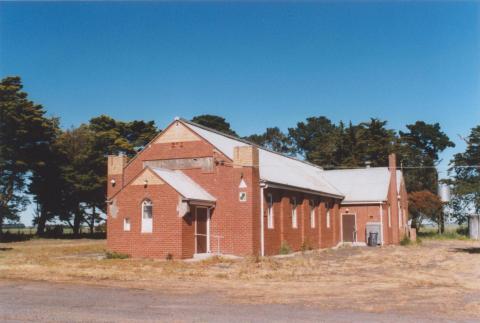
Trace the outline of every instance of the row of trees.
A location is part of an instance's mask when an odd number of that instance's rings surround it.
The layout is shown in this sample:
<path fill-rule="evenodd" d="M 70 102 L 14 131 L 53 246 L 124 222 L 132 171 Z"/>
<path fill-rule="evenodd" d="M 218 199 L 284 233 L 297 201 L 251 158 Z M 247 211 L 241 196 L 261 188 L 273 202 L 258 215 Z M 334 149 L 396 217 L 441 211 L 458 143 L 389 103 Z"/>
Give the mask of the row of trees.
<path fill-rule="evenodd" d="M 16 220 L 28 201 L 26 197 L 29 193 L 38 207 L 35 219 L 39 234 L 43 234 L 46 222 L 54 219 L 62 221 L 72 227 L 74 233 L 78 233 L 81 225 L 87 224 L 93 232 L 94 225 L 100 221 L 105 208 L 106 182 L 106 155 L 120 153 L 132 156 L 152 139 L 158 132 L 154 122 L 135 121 L 123 122 L 104 115 L 91 119 L 89 123 L 65 130 L 60 129 L 58 118 L 48 118 L 43 107 L 29 100 L 18 77 L 6 77 L 0 85 L 0 227 L 7 220 Z M 442 206 L 436 195 L 438 177 L 435 168 L 439 161 L 439 153 L 454 145 L 438 124 L 428 124 L 421 121 L 407 125 L 405 132 L 388 129 L 386 121 L 375 119 L 357 124 L 334 123 L 324 116 L 306 118 L 284 133 L 277 127 L 266 129 L 263 133 L 251 135 L 243 138 L 279 152 L 301 157 L 324 168 L 363 167 L 367 161 L 374 166 L 386 166 L 388 153 L 396 152 L 406 175 L 407 188 L 412 195 L 412 212 L 415 220 L 426 216 L 434 220 L 440 218 L 431 214 L 433 209 L 432 203 Z M 480 207 L 478 168 L 466 167 L 479 164 L 480 126 L 466 139 L 469 143 L 465 153 L 455 155 L 451 168 L 452 184 L 458 194 L 454 200 L 455 209 L 459 215 L 466 204 Z M 200 115 L 191 120 L 233 136 L 238 136 L 223 117 L 209 115 Z M 465 218 L 458 215 L 460 222 Z"/>
<path fill-rule="evenodd" d="M 39 235 L 43 235 L 47 221 L 57 219 L 69 225 L 75 234 L 79 233 L 81 225 L 87 224 L 93 233 L 94 226 L 105 210 L 106 180 L 106 155 L 122 153 L 133 156 L 138 148 L 144 146 L 157 132 L 154 122 L 135 121 L 129 122 L 118 121 L 104 115 L 91 119 L 88 124 L 83 124 L 78 127 L 64 130 L 59 127 L 59 119 L 46 117 L 46 112 L 43 107 L 29 100 L 26 93 L 22 91 L 22 85 L 19 77 L 7 77 L 0 83 L 0 229 L 5 220 L 15 221 L 28 202 L 27 194 L 31 195 L 37 206 L 37 213 L 34 219 Z"/>

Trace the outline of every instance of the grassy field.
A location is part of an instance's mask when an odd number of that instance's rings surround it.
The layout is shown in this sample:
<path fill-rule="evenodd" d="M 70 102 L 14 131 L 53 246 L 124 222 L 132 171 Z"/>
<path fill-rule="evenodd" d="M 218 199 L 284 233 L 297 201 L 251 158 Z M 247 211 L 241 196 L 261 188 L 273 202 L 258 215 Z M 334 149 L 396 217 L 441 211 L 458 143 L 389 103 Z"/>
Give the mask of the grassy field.
<path fill-rule="evenodd" d="M 12 234 L 21 234 L 32 235 L 36 234 L 36 227 L 27 227 L 23 228 L 4 228 L 1 230 L 5 233 L 8 232 Z M 66 234 L 72 234 L 73 230 L 69 227 L 64 227 L 63 229 L 63 233 Z M 80 230 L 81 233 L 90 233 L 89 228 L 85 227 L 81 227 Z"/>
<path fill-rule="evenodd" d="M 215 258 L 199 262 L 167 261 L 140 259 L 105 259 L 105 242 L 101 240 L 52 240 L 36 239 L 31 241 L 0 244 L 0 279 L 17 280 L 35 280 L 81 284 L 90 284 L 169 291 L 177 293 L 192 293 L 209 291 L 225 293 L 226 301 L 254 303 L 301 303 L 328 308 L 347 308 L 373 312 L 392 311 L 400 313 L 418 313 L 427 311 L 435 316 L 455 319 L 480 317 L 480 243 L 472 241 L 426 239 L 420 245 L 373 248 L 342 248 L 335 250 L 315 251 L 284 258 L 269 258 L 259 259 L 254 257 L 235 260 Z"/>

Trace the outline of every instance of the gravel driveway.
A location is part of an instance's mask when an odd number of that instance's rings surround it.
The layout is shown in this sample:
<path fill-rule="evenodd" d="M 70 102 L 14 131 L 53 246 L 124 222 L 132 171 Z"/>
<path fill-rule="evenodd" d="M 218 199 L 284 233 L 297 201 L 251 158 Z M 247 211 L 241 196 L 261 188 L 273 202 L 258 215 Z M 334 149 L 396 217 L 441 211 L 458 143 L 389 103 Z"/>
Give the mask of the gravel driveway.
<path fill-rule="evenodd" d="M 341 310 L 325 310 L 315 307 L 307 307 L 300 305 L 265 304 L 259 305 L 226 303 L 222 295 L 213 293 L 184 295 L 163 293 L 156 291 L 68 284 L 19 281 L 0 281 L 0 322 L 24 322 L 28 321 L 43 322 L 155 322 L 163 321 L 174 322 L 264 322 L 270 321 L 283 322 L 358 322 L 439 322 L 439 318 L 429 320 L 428 317 L 408 316 L 393 313 L 385 314 L 366 313 Z"/>

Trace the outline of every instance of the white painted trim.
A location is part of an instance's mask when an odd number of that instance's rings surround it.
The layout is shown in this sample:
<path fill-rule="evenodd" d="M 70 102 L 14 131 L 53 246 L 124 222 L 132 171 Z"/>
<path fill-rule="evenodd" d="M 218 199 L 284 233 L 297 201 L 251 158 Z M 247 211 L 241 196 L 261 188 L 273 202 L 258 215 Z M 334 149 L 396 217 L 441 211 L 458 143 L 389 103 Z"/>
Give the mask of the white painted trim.
<path fill-rule="evenodd" d="M 355 223 L 354 227 L 355 237 L 355 241 L 352 241 L 352 243 L 357 243 L 358 239 L 357 228 L 357 214 L 355 213 L 341 213 L 341 240 L 344 244 L 345 242 L 343 236 L 343 215 L 354 215 Z"/>
<path fill-rule="evenodd" d="M 342 199 L 345 197 L 341 195 L 336 195 L 334 194 L 317 191 L 306 189 L 304 189 L 297 187 L 284 184 L 280 184 L 266 181 L 262 180 L 263 183 L 267 183 L 269 187 L 282 189 L 286 189 L 292 191 L 300 192 L 325 197 L 329 197 L 337 199 Z"/>
<path fill-rule="evenodd" d="M 382 204 L 386 202 L 384 201 L 343 201 L 339 204 L 342 205 L 360 205 L 377 204 Z"/>

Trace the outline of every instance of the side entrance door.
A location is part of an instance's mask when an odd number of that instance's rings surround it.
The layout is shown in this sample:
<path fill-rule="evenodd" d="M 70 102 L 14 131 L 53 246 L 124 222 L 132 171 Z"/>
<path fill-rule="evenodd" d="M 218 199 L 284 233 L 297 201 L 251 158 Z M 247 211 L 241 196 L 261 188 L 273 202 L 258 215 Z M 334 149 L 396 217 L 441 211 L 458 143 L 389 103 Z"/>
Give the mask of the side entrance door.
<path fill-rule="evenodd" d="M 196 207 L 195 226 L 195 231 L 196 249 L 196 253 L 207 253 L 208 251 L 207 242 L 208 244 L 207 234 L 208 236 L 208 231 L 207 227 L 208 225 L 208 221 L 207 208 L 202 208 Z"/>
<path fill-rule="evenodd" d="M 355 214 L 342 214 L 342 227 L 343 241 L 346 242 L 355 242 L 356 240 L 355 233 L 356 231 Z"/>

